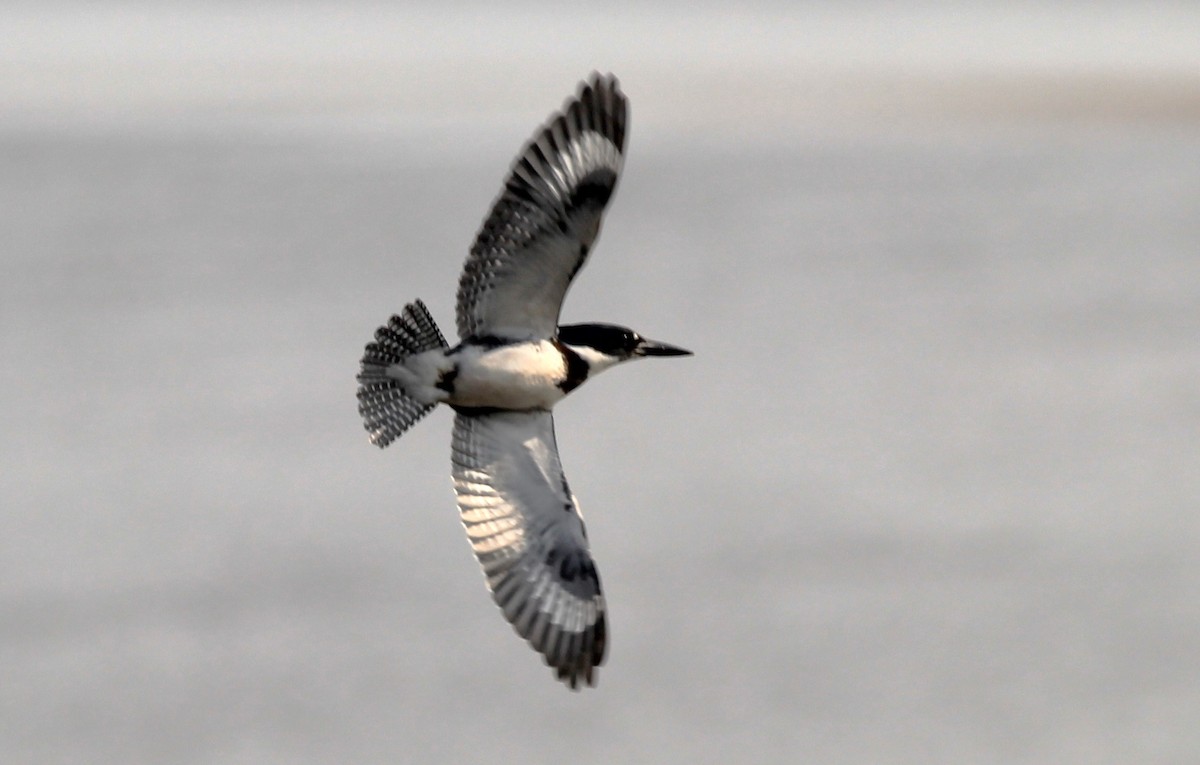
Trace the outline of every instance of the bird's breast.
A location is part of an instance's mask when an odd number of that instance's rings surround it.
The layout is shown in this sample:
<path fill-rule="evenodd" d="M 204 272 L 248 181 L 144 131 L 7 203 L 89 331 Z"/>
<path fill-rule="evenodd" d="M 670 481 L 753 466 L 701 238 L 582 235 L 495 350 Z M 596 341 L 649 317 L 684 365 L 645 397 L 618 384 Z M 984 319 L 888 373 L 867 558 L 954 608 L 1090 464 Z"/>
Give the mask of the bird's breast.
<path fill-rule="evenodd" d="M 465 346 L 456 356 L 456 372 L 448 403 L 457 406 L 520 410 L 540 408 L 549 409 L 566 394 L 559 384 L 565 379 L 567 370 L 563 354 L 552 342 L 543 340 L 503 345 L 496 347 Z"/>

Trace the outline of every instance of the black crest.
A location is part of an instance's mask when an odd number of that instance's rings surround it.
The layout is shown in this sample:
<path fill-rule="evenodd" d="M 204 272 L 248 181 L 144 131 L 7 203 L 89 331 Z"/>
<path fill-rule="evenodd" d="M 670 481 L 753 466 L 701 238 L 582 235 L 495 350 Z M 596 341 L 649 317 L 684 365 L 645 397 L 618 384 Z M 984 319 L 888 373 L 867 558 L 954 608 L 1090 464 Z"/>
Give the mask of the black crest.
<path fill-rule="evenodd" d="M 640 335 L 627 328 L 608 324 L 575 324 L 558 327 L 558 339 L 568 345 L 589 347 L 609 355 L 622 357 L 631 355 L 641 341 Z"/>

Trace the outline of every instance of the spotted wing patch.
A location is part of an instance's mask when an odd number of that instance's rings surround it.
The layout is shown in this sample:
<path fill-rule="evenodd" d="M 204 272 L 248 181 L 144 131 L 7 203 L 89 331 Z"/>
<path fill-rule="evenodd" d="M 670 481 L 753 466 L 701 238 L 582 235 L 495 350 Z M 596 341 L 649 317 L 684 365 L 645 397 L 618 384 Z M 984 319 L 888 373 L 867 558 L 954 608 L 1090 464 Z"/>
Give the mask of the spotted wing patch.
<path fill-rule="evenodd" d="M 511 169 L 504 188 L 484 222 L 467 259 L 459 283 L 457 305 L 457 329 L 462 338 L 491 335 L 514 339 L 548 338 L 554 335 L 563 299 L 572 279 L 582 266 L 599 233 L 603 211 L 615 188 L 623 163 L 628 107 L 615 76 L 593 74 L 521 151 Z"/>
<path fill-rule="evenodd" d="M 462 521 L 494 598 L 507 619 L 555 671 L 556 676 L 574 690 L 582 683 L 594 685 L 605 655 L 606 635 L 605 606 L 596 567 L 591 557 L 578 504 L 567 487 L 555 443 L 552 414 L 545 411 L 497 412 L 477 416 L 460 414 L 456 417 L 452 447 L 453 480 Z"/>

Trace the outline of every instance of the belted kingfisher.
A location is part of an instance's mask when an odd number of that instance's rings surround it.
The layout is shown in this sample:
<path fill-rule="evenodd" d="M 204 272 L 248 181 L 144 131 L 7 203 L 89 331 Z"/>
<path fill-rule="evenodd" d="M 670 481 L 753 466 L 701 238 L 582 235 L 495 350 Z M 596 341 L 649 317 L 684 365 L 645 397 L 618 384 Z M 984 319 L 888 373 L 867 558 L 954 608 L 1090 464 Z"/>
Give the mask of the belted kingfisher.
<path fill-rule="evenodd" d="M 461 342 L 450 348 L 424 304 L 418 299 L 376 331 L 375 340 L 366 346 L 358 379 L 359 410 L 372 443 L 384 448 L 441 402 L 456 410 L 452 444 L 452 476 L 461 518 L 492 593 L 504 616 L 572 689 L 594 684 L 607 647 L 605 605 L 578 503 L 563 474 L 553 430 L 552 407 L 590 377 L 623 361 L 650 356 L 686 356 L 691 351 L 646 339 L 628 328 L 607 324 L 557 325 L 563 298 L 597 238 L 604 208 L 614 191 L 623 162 L 628 106 L 615 77 L 593 73 L 521 150 L 467 257 L 457 292 L 456 323 Z"/>

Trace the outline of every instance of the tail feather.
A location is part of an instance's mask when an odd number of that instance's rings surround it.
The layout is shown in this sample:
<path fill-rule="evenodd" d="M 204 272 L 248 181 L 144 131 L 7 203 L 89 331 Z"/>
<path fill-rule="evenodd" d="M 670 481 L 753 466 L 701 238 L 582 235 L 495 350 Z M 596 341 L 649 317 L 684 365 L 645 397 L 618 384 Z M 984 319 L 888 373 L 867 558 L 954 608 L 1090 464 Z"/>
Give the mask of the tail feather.
<path fill-rule="evenodd" d="M 358 408 L 371 442 L 382 449 L 398 438 L 410 427 L 436 406 L 422 403 L 408 395 L 398 381 L 386 375 L 388 367 L 418 353 L 449 346 L 423 302 L 417 300 L 405 307 L 401 314 L 392 316 L 388 323 L 376 331 L 375 340 L 366 346 L 358 376 Z"/>

